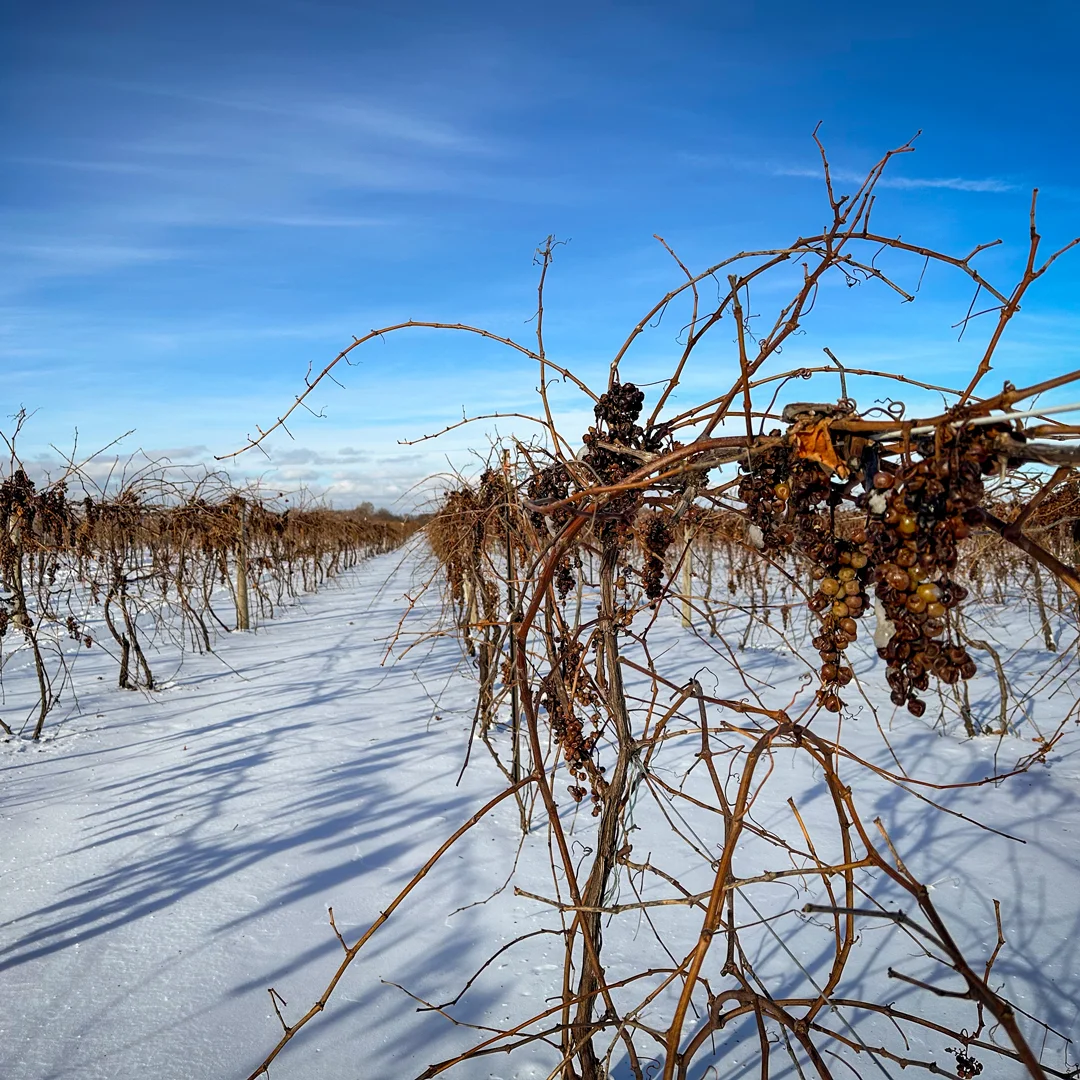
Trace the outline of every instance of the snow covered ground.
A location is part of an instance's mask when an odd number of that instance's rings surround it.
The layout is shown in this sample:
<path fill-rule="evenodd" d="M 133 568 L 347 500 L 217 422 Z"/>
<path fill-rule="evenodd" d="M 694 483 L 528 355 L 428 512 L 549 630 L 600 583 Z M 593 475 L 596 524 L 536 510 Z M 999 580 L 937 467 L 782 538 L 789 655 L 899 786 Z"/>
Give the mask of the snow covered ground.
<path fill-rule="evenodd" d="M 93 648 L 79 657 L 73 680 L 79 704 L 51 717 L 41 744 L 11 738 L 0 745 L 0 1072 L 4 1080 L 99 1080 L 244 1078 L 281 1035 L 266 987 L 276 988 L 292 1021 L 318 997 L 342 955 L 326 916 L 330 905 L 346 941 L 363 931 L 441 841 L 504 784 L 480 745 L 458 785 L 475 702 L 472 674 L 452 636 L 427 641 L 391 667 L 379 663 L 421 568 L 393 554 L 374 559 L 253 633 L 221 636 L 214 655 L 189 655 L 155 695 L 117 690 L 113 663 Z M 1015 840 L 936 810 L 882 780 L 853 776 L 866 822 L 880 814 L 905 861 L 925 882 L 979 968 L 996 941 L 992 899 L 1000 900 L 1007 943 L 994 968 L 995 982 L 1023 1008 L 1080 1042 L 1080 735 L 1073 727 L 1044 764 L 1000 784 L 930 795 Z M 428 1000 L 448 1001 L 504 940 L 553 924 L 551 909 L 506 890 L 482 905 L 511 873 L 519 839 L 516 809 L 506 802 L 455 847 L 362 952 L 328 1004 L 270 1069 L 275 1080 L 410 1078 L 482 1037 L 416 1005 L 395 983 Z M 946 735 L 887 706 L 880 710 L 894 752 L 910 774 L 941 781 L 978 780 L 1034 749 L 1031 723 L 1003 740 Z M 495 1025 L 541 1012 L 561 979 L 561 943 L 539 935 L 498 957 L 463 997 L 455 1017 Z M 794 753 L 777 750 L 767 792 L 754 810 L 764 827 L 789 828 L 787 798 L 793 797 L 812 830 L 829 818 L 814 774 Z M 650 640 L 672 678 L 698 675 L 707 690 L 735 695 L 727 660 L 665 612 Z M 849 997 L 865 991 L 891 962 L 920 979 L 940 978 L 893 927 L 867 925 L 850 970 Z M 812 976 L 821 928 L 794 911 L 815 897 L 788 885 L 751 887 L 744 894 L 768 913 L 789 907 L 783 941 Z M 739 658 L 776 706 L 795 693 L 806 665 L 758 643 Z M 474 1060 L 455 1075 L 474 1078 L 546 1077 L 553 1051 L 538 1044 L 513 1055 Z M 885 766 L 892 758 L 866 709 L 845 724 L 844 737 L 855 752 Z M 756 1075 L 756 1036 L 740 1048 L 736 1031 L 716 1049 L 718 1078 Z M 1030 722 L 1049 726 L 1080 692 L 1038 687 L 1031 676 Z M 517 884 L 550 895 L 546 840 L 523 849 Z M 791 967 L 791 957 L 764 930 L 754 968 L 764 978 Z M 613 942 L 612 972 L 640 970 L 649 935 Z M 1035 636 L 1007 659 L 1020 680 L 1051 663 Z M 855 668 L 873 702 L 885 702 L 878 659 L 865 647 Z M 1063 1040 L 1025 1021 L 1036 1050 L 1056 1068 L 1066 1067 Z M 658 908 L 674 941 L 692 940 L 699 920 L 684 909 Z M 658 850 L 669 841 L 649 823 L 643 804 L 635 851 Z M 912 1056 L 953 1067 L 943 1039 L 912 1043 Z M 914 989 L 892 982 L 887 997 L 905 1007 L 916 1001 Z M 31 674 L 8 665 L 5 694 Z M 984 1076 L 1019 1076 L 1019 1069 L 993 1062 Z"/>

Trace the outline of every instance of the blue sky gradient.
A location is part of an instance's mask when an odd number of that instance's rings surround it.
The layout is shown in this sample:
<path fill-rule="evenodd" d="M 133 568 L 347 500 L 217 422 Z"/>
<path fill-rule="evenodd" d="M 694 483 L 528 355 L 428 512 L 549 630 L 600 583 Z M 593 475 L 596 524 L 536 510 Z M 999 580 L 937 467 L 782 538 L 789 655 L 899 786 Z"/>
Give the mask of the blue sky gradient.
<path fill-rule="evenodd" d="M 318 369 L 357 333 L 407 318 L 473 322 L 527 341 L 535 299 L 534 247 L 549 233 L 572 241 L 559 249 L 548 292 L 547 344 L 552 358 L 594 378 L 633 324 L 680 276 L 652 235 L 659 232 L 695 271 L 742 248 L 781 245 L 824 224 L 827 210 L 811 133 L 818 121 L 843 190 L 883 153 L 922 129 L 916 152 L 895 162 L 880 191 L 877 228 L 956 253 L 1001 236 L 979 265 L 999 284 L 1012 285 L 1026 254 L 1029 189 L 1040 186 L 1040 224 L 1047 250 L 1080 233 L 1079 10 L 1074 3 L 914 3 L 852 7 L 814 3 L 369 4 L 304 2 L 42 3 L 4 5 L 0 68 L 3 167 L 0 171 L 0 345 L 5 357 L 0 426 L 21 406 L 35 411 L 19 446 L 26 459 L 47 462 L 73 441 L 90 450 L 135 427 L 120 447 L 195 462 L 235 449 L 293 400 L 310 362 Z M 468 448 L 525 426 L 502 420 L 412 450 L 398 444 L 469 413 L 535 408 L 536 370 L 497 347 L 424 332 L 373 344 L 313 400 L 327 417 L 300 416 L 266 458 L 248 455 L 234 469 L 285 489 L 307 483 L 346 507 L 364 499 L 391 505 L 424 474 L 469 463 Z M 990 327 L 977 324 L 955 341 L 971 293 L 959 275 L 931 269 L 913 306 L 873 286 L 826 292 L 805 336 L 787 350 L 789 363 L 818 362 L 825 344 L 851 366 L 883 366 L 936 381 L 963 382 Z M 1035 287 L 1009 333 L 987 387 L 1078 368 L 1080 258 L 1073 252 Z M 684 405 L 733 381 L 730 333 L 721 327 L 679 394 Z M 624 378 L 656 379 L 677 353 L 675 312 L 633 352 Z M 574 435 L 589 418 L 578 395 L 556 393 Z M 790 275 L 759 295 L 763 319 L 781 299 Z M 913 288 L 921 266 L 896 263 L 902 282 Z"/>

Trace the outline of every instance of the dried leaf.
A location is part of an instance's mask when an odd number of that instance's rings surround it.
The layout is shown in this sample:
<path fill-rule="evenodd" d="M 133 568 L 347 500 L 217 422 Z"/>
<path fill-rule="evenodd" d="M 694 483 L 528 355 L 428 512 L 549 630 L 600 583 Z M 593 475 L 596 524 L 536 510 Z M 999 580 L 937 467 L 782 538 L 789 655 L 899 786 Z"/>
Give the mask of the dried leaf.
<path fill-rule="evenodd" d="M 797 454 L 801 458 L 818 463 L 830 473 L 834 473 L 843 480 L 848 476 L 848 469 L 838 456 L 834 448 L 829 429 L 830 419 L 824 418 L 811 425 L 792 432 L 795 442 Z"/>

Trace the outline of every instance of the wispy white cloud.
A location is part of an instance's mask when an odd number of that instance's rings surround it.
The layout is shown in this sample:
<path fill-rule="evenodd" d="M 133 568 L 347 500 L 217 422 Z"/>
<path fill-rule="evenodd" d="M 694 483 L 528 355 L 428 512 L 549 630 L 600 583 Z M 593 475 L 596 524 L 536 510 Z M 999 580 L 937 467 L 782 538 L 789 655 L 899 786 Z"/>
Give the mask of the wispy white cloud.
<path fill-rule="evenodd" d="M 393 224 L 392 219 L 373 217 L 355 217 L 312 214 L 314 215 L 268 215 L 252 223 L 291 228 L 359 229 L 382 227 Z"/>
<path fill-rule="evenodd" d="M 77 238 L 67 239 L 57 236 L 37 241 L 24 241 L 17 239 L 0 243 L 0 255 L 5 265 L 0 274 L 0 290 L 7 293 L 21 292 L 29 283 L 49 278 L 100 274 L 127 267 L 163 262 L 175 259 L 181 254 L 176 247 L 153 243 L 139 243 L 135 237 L 131 242 L 116 242 L 105 237 L 99 238 L 86 234 Z"/>
<path fill-rule="evenodd" d="M 937 178 L 896 176 L 886 173 L 878 180 L 877 187 L 900 189 L 942 189 L 967 192 L 988 193 L 1003 193 L 1016 190 L 1016 186 L 998 178 L 985 178 L 941 177 Z M 791 166 L 775 166 L 770 169 L 771 175 L 807 178 L 820 180 L 824 177 L 821 169 Z M 865 181 L 866 175 L 853 170 L 831 169 L 831 175 L 834 181 L 859 185 Z"/>
<path fill-rule="evenodd" d="M 394 142 L 407 142 L 433 149 L 479 154 L 490 154 L 494 150 L 490 143 L 447 122 L 387 107 L 370 101 L 342 98 L 335 100 L 314 100 L 304 105 L 293 103 L 287 113 L 308 122 L 320 122 L 343 131 L 374 135 Z"/>
<path fill-rule="evenodd" d="M 284 92 L 279 88 L 238 94 L 228 92 L 206 93 L 175 86 L 110 80 L 109 85 L 122 90 L 240 113 L 299 120 L 309 129 L 313 124 L 338 129 L 340 133 L 360 133 L 442 150 L 448 149 L 478 153 L 491 152 L 491 144 L 447 120 L 418 111 L 395 107 L 361 94 L 318 94 L 293 87 Z"/>
<path fill-rule="evenodd" d="M 996 178 L 970 179 L 958 177 L 941 178 L 893 177 L 886 177 L 881 180 L 882 186 L 901 189 L 908 188 L 939 188 L 959 191 L 972 192 L 1004 193 L 1016 190 L 1017 186 Z"/>
<path fill-rule="evenodd" d="M 359 93 L 298 89 L 280 85 L 235 91 L 222 79 L 207 91 L 130 84 L 115 86 L 131 95 L 130 120 L 120 127 L 104 116 L 98 131 L 91 120 L 84 130 L 55 136 L 45 128 L 1 158 L 28 177 L 46 178 L 57 192 L 47 218 L 34 223 L 23 206 L 17 224 L 32 242 L 8 249 L 30 267 L 28 280 L 102 272 L 198 252 L 189 236 L 176 237 L 177 230 L 229 228 L 310 230 L 408 228 L 407 215 L 384 213 L 385 199 L 502 189 L 491 171 L 496 148 L 455 118 L 447 101 L 407 106 Z M 149 108 L 136 105 L 140 97 L 150 98 Z"/>
<path fill-rule="evenodd" d="M 2 160 L 12 165 L 51 170 L 70 170 L 99 173 L 151 175 L 161 175 L 164 171 L 162 167 L 148 163 L 106 158 L 61 157 L 25 154 L 8 154 L 2 156 Z"/>
<path fill-rule="evenodd" d="M 817 162 L 812 166 L 796 165 L 765 159 L 723 154 L 685 152 L 680 155 L 683 160 L 692 165 L 706 167 L 729 166 L 745 172 L 776 177 L 788 177 L 823 181 L 823 169 Z M 1018 190 L 1017 184 L 998 177 L 985 177 L 979 178 L 956 176 L 922 177 L 897 175 L 887 169 L 877 182 L 877 187 L 904 190 L 936 189 L 975 193 L 1005 193 Z M 830 172 L 834 183 L 849 184 L 859 187 L 866 179 L 866 173 L 854 169 L 831 167 Z"/>

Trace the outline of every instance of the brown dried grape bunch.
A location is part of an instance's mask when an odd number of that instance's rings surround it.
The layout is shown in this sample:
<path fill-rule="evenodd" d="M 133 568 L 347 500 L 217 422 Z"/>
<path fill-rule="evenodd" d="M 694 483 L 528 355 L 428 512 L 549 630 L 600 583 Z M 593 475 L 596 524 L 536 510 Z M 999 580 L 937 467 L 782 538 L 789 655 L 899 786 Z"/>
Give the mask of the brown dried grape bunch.
<path fill-rule="evenodd" d="M 9 520 L 14 515 L 27 529 L 32 525 L 35 508 L 35 485 L 27 476 L 22 468 L 18 468 L 0 484 L 0 518 L 6 526 Z"/>
<path fill-rule="evenodd" d="M 644 403 L 644 393 L 632 383 L 615 385 L 601 396 L 593 409 L 597 424 L 589 428 L 582 440 L 587 450 L 582 459 L 591 469 L 602 486 L 615 486 L 641 465 L 640 458 L 634 454 L 621 452 L 611 446 L 622 446 L 639 451 L 644 445 L 644 431 L 636 422 Z M 599 531 L 602 538 L 613 535 L 621 545 L 630 541 L 632 523 L 642 503 L 641 491 L 627 491 L 611 496 L 606 502 L 600 515 Z"/>
<path fill-rule="evenodd" d="M 886 675 L 894 705 L 904 705 L 915 716 L 924 715 L 925 704 L 916 693 L 928 689 L 931 674 L 949 684 L 973 677 L 977 669 L 966 648 L 950 635 L 948 613 L 966 598 L 968 592 L 949 576 L 958 563 L 958 542 L 967 537 L 984 493 L 983 475 L 994 468 L 995 459 L 984 432 L 956 434 L 940 446 L 926 445 L 927 457 L 892 472 L 882 469 L 872 477 L 872 492 L 862 498 L 873 519 L 869 527 L 876 566 L 877 595 L 895 631 L 880 653 L 889 667 Z"/>
<path fill-rule="evenodd" d="M 634 383 L 617 384 L 601 396 L 593 410 L 597 421 L 605 425 L 611 441 L 632 445 L 639 443 L 643 435 L 643 430 L 635 424 L 643 407 L 645 395 Z"/>
<path fill-rule="evenodd" d="M 574 683 L 574 673 L 582 658 L 584 647 L 576 641 L 561 644 L 559 651 L 559 669 L 548 673 L 540 683 L 540 705 L 547 712 L 553 738 L 559 746 L 570 774 L 577 783 L 569 786 L 568 790 L 574 800 L 579 803 L 591 790 L 594 816 L 600 812 L 607 783 L 604 777 L 604 767 L 597 763 L 594 756 L 600 735 L 600 728 L 594 719 L 592 732 L 587 733 L 573 701 L 567 701 L 559 689 L 569 681 Z M 588 790 L 581 785 L 586 782 L 589 786 Z"/>
<path fill-rule="evenodd" d="M 38 531 L 44 541 L 54 547 L 65 545 L 69 540 L 74 521 L 66 496 L 66 485 L 62 481 L 41 491 L 37 497 Z"/>
<path fill-rule="evenodd" d="M 838 713 L 843 706 L 838 690 L 853 679 L 852 667 L 842 661 L 844 652 L 857 635 L 857 622 L 868 605 L 869 560 L 863 548 L 868 538 L 860 531 L 853 539 L 843 539 L 836 534 L 834 489 L 827 473 L 816 462 L 793 456 L 791 448 L 778 448 L 758 456 L 740 478 L 739 494 L 751 523 L 760 530 L 763 550 L 783 550 L 795 545 L 813 567 L 813 578 L 819 583 L 817 592 L 810 598 L 809 607 L 821 617 L 821 627 L 813 642 L 821 660 L 818 701 L 826 710 Z"/>
<path fill-rule="evenodd" d="M 562 501 L 567 498 L 571 487 L 571 476 L 563 463 L 555 463 L 540 470 L 529 482 L 526 493 L 529 500 L 538 503 Z M 547 515 L 533 511 L 528 514 L 534 528 L 547 532 L 549 519 L 553 528 L 561 526 L 571 519 L 572 511 L 568 508 L 564 508 Z"/>
<path fill-rule="evenodd" d="M 970 1055 L 963 1049 L 946 1048 L 946 1052 L 955 1053 L 957 1075 L 963 1080 L 971 1080 L 981 1074 L 983 1067 L 982 1063 Z"/>
<path fill-rule="evenodd" d="M 829 712 L 839 712 L 843 705 L 838 690 L 853 680 L 853 670 L 842 655 L 857 636 L 859 619 L 869 607 L 867 588 L 871 572 L 870 561 L 864 549 L 869 537 L 861 528 L 849 539 L 827 533 L 819 527 L 803 541 L 814 564 L 812 573 L 818 587 L 807 605 L 821 617 L 820 633 L 812 640 L 822 662 L 819 671 L 822 685 L 818 693 L 818 702 Z"/>
<path fill-rule="evenodd" d="M 575 577 L 573 571 L 573 563 L 569 555 L 564 555 L 557 563 L 553 581 L 556 590 L 561 600 L 565 600 L 568 595 L 575 585 Z"/>
<path fill-rule="evenodd" d="M 641 576 L 646 595 L 650 601 L 658 599 L 663 594 L 663 580 L 665 569 L 664 556 L 675 538 L 670 523 L 663 513 L 656 512 L 645 515 L 643 520 L 639 518 L 638 527 L 639 541 L 645 553 L 645 562 Z"/>
<path fill-rule="evenodd" d="M 812 640 L 822 662 L 819 671 L 822 683 L 818 693 L 818 703 L 829 712 L 839 712 L 844 705 L 838 691 L 855 676 L 842 655 L 857 636 L 857 621 L 868 607 L 867 587 L 870 574 L 870 563 L 864 548 L 868 537 L 859 529 L 852 538 L 841 537 L 836 530 L 835 507 L 838 493 L 826 472 L 818 465 L 806 459 L 796 459 L 791 465 L 788 483 L 789 490 L 785 517 L 799 551 L 812 564 L 812 574 L 818 588 L 807 604 L 821 619 L 820 631 Z"/>
<path fill-rule="evenodd" d="M 829 503 L 833 485 L 827 472 L 820 466 L 814 462 L 804 458 L 795 458 L 791 463 L 789 471 L 790 501 L 788 511 L 788 520 L 792 520 L 792 515 L 816 514 L 822 506 Z M 826 524 L 818 521 L 819 525 Z"/>
<path fill-rule="evenodd" d="M 832 562 L 833 556 L 824 551 L 825 546 L 835 539 L 833 495 L 833 486 L 822 468 L 810 461 L 797 458 L 791 463 L 787 484 L 781 487 L 779 494 L 786 498 L 786 506 L 784 520 L 792 534 L 792 541 L 812 564 Z"/>
<path fill-rule="evenodd" d="M 743 464 L 738 487 L 738 497 L 745 507 L 748 520 L 760 530 L 762 547 L 766 552 L 782 550 L 790 546 L 795 538 L 794 531 L 784 522 L 791 496 L 790 473 L 790 450 L 785 447 L 776 447 L 757 456 L 751 464 Z"/>

